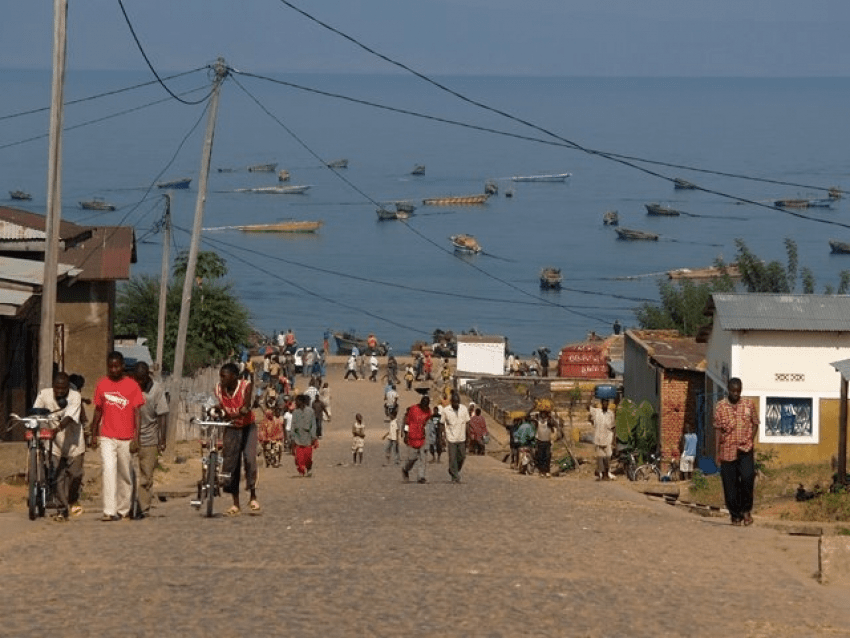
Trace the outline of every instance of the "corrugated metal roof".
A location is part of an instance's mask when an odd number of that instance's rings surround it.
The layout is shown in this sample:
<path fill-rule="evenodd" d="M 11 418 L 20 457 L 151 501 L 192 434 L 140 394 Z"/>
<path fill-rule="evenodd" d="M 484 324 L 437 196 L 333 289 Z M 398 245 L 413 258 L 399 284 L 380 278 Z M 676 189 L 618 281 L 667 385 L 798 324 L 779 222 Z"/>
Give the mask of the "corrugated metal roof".
<path fill-rule="evenodd" d="M 44 280 L 44 262 L 0 256 L 0 287 L 9 288 L 16 286 L 18 290 L 23 287 L 34 288 L 41 288 Z M 69 276 L 73 277 L 79 274 L 80 270 L 72 265 L 59 263 L 57 267 L 57 275 L 60 280 Z"/>
<path fill-rule="evenodd" d="M 792 295 L 759 293 L 737 294 L 724 294 L 713 294 L 714 312 L 714 320 L 724 330 L 806 331 L 850 331 L 850 296 L 842 295 Z"/>
<path fill-rule="evenodd" d="M 23 240 L 32 239 L 43 240 L 45 235 L 46 216 L 44 215 L 5 206 L 0 206 L 0 240 Z M 59 229 L 59 236 L 62 241 L 71 240 L 87 232 L 88 228 L 66 221 L 60 220 Z"/>
<path fill-rule="evenodd" d="M 681 370 L 704 371 L 706 366 L 705 358 L 707 346 L 690 337 L 683 336 L 675 330 L 628 330 L 626 334 L 642 347 L 656 364 L 668 370 Z"/>
<path fill-rule="evenodd" d="M 31 291 L 8 289 L 0 286 L 0 315 L 5 316 L 15 316 L 20 308 L 35 294 Z"/>
<path fill-rule="evenodd" d="M 840 374 L 844 380 L 850 380 L 850 359 L 846 359 L 841 361 L 830 363 Z"/>
<path fill-rule="evenodd" d="M 59 261 L 70 263 L 82 269 L 79 280 L 109 280 L 130 279 L 130 263 L 136 263 L 136 245 L 133 227 L 111 227 L 91 227 L 92 236 L 72 247 L 60 252 Z"/>

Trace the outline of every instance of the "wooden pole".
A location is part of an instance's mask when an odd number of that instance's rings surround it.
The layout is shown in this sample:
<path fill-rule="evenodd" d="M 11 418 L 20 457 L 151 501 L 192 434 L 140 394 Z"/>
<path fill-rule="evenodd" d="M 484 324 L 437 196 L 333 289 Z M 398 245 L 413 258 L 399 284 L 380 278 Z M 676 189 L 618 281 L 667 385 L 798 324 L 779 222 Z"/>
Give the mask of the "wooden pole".
<path fill-rule="evenodd" d="M 165 193 L 166 209 L 163 221 L 163 242 L 158 315 L 156 356 L 154 368 L 158 377 L 162 379 L 162 369 L 165 334 L 166 304 L 168 288 L 168 279 L 170 252 L 171 230 L 171 193 Z"/>
<path fill-rule="evenodd" d="M 176 436 L 180 389 L 185 355 L 186 340 L 193 287 L 202 226 L 208 179 L 221 84 L 228 74 L 227 68 L 223 59 L 219 57 L 213 66 L 216 75 L 210 99 L 207 126 L 201 161 L 197 201 L 181 301 L 181 310 L 179 320 L 169 406 L 169 423 L 166 443 L 168 450 L 173 450 Z"/>
<path fill-rule="evenodd" d="M 848 398 L 848 380 L 841 375 L 839 418 L 838 446 L 837 463 L 837 482 L 842 485 L 847 485 L 847 440 L 848 408 L 847 404 Z"/>
<path fill-rule="evenodd" d="M 53 76 L 49 133 L 49 146 L 45 232 L 44 272 L 41 305 L 41 322 L 39 334 L 38 389 L 52 386 L 54 354 L 57 277 L 58 267 L 59 229 L 61 218 L 61 160 L 66 44 L 67 0 L 54 0 Z"/>

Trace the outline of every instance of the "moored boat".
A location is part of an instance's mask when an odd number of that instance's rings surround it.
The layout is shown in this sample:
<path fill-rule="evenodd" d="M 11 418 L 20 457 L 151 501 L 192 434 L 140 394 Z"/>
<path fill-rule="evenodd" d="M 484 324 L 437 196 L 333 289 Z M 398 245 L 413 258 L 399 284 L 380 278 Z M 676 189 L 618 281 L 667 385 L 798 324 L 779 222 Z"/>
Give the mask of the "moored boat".
<path fill-rule="evenodd" d="M 235 189 L 234 192 L 268 194 L 305 194 L 311 187 L 311 185 L 293 185 L 289 186 L 275 186 Z"/>
<path fill-rule="evenodd" d="M 603 224 L 610 226 L 618 226 L 619 222 L 618 210 L 608 210 L 603 215 Z"/>
<path fill-rule="evenodd" d="M 480 253 L 482 249 L 475 237 L 467 234 L 458 234 L 450 236 L 450 239 L 455 249 L 460 252 L 475 254 Z"/>
<path fill-rule="evenodd" d="M 163 182 L 160 182 L 156 184 L 158 188 L 163 189 L 188 189 L 192 179 L 191 177 L 185 177 Z"/>
<path fill-rule="evenodd" d="M 659 236 L 657 234 L 638 230 L 622 228 L 614 228 L 620 240 L 644 240 L 657 241 Z"/>
<path fill-rule="evenodd" d="M 484 193 L 488 195 L 498 195 L 498 184 L 493 180 L 489 180 L 485 182 L 484 189 Z"/>
<path fill-rule="evenodd" d="M 809 200 L 800 198 L 790 198 L 788 199 L 780 199 L 775 201 L 774 204 L 776 207 L 785 208 L 796 208 L 803 209 L 809 207 Z"/>
<path fill-rule="evenodd" d="M 407 219 L 411 213 L 379 207 L 376 211 L 379 221 L 398 220 Z"/>
<path fill-rule="evenodd" d="M 8 191 L 12 200 L 22 200 L 27 201 L 33 199 L 31 194 L 21 190 Z"/>
<path fill-rule="evenodd" d="M 342 159 L 334 160 L 327 163 L 326 165 L 328 168 L 339 169 L 344 169 L 348 167 L 348 159 Z"/>
<path fill-rule="evenodd" d="M 259 224 L 238 226 L 232 227 L 245 232 L 264 232 L 287 233 L 312 233 L 316 231 L 323 225 L 323 221 L 282 221 L 268 224 Z"/>
<path fill-rule="evenodd" d="M 563 182 L 572 175 L 569 173 L 560 173 L 558 174 L 545 174 L 522 176 L 514 176 L 510 179 L 515 182 Z"/>
<path fill-rule="evenodd" d="M 561 289 L 562 278 L 561 269 L 554 267 L 546 267 L 541 270 L 539 277 L 541 289 Z"/>
<path fill-rule="evenodd" d="M 659 216 L 678 216 L 682 213 L 675 209 L 656 203 L 645 204 L 648 215 Z"/>
<path fill-rule="evenodd" d="M 693 190 L 698 189 L 696 185 L 686 180 L 679 178 L 674 178 L 674 189 L 681 190 Z"/>
<path fill-rule="evenodd" d="M 265 164 L 259 164 L 248 166 L 247 170 L 250 172 L 274 172 L 277 167 L 277 163 L 269 163 Z"/>
<path fill-rule="evenodd" d="M 335 332 L 332 333 L 337 345 L 337 354 L 342 355 L 351 354 L 353 348 L 357 347 L 359 352 L 365 354 L 374 349 L 370 345 L 370 338 L 364 338 L 358 337 L 354 331 Z M 374 347 L 375 353 L 379 356 L 386 356 L 389 350 L 387 342 L 377 342 L 373 335 L 370 335 L 372 341 L 376 344 Z"/>
<path fill-rule="evenodd" d="M 85 210 L 108 211 L 116 211 L 116 205 L 107 202 L 101 198 L 96 197 L 91 200 L 85 200 L 79 202 L 80 207 Z"/>
<path fill-rule="evenodd" d="M 830 249 L 833 254 L 850 254 L 850 242 L 844 242 L 836 240 L 829 240 Z"/>
<path fill-rule="evenodd" d="M 476 194 L 478 195 L 440 197 L 423 199 L 423 204 L 426 205 L 446 206 L 457 205 L 477 205 L 486 203 L 489 196 L 486 194 Z"/>
<path fill-rule="evenodd" d="M 828 197 L 834 200 L 841 199 L 843 195 L 842 190 L 838 187 L 831 187 L 828 191 Z"/>
<path fill-rule="evenodd" d="M 425 174 L 425 165 L 417 164 L 417 166 L 416 164 L 411 172 L 411 175 L 415 175 L 419 176 Z"/>
<path fill-rule="evenodd" d="M 285 169 L 281 169 L 278 173 L 278 180 L 281 182 L 285 182 L 289 181 L 290 177 L 290 173 L 289 171 Z"/>
<path fill-rule="evenodd" d="M 395 206 L 397 212 L 406 213 L 409 215 L 414 213 L 416 207 L 413 203 L 406 201 L 400 201 L 402 200 L 394 202 Z"/>

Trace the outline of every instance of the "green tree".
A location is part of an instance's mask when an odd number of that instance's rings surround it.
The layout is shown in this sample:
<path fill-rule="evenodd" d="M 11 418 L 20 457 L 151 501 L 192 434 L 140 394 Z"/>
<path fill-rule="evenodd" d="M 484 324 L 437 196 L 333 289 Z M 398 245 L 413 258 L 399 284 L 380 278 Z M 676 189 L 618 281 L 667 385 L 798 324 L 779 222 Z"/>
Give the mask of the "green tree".
<path fill-rule="evenodd" d="M 230 284 L 221 280 L 227 273 L 225 261 L 213 253 L 200 252 L 198 260 L 198 283 L 194 287 L 187 331 L 184 373 L 220 362 L 247 342 L 250 333 L 249 314 L 246 308 L 236 297 Z M 157 323 L 160 282 L 147 274 L 133 278 L 119 289 L 116 307 L 116 332 L 137 334 L 148 339 L 153 350 L 158 342 Z M 164 337 L 163 366 L 168 372 L 173 364 L 186 262 L 185 253 L 174 262 L 174 280 L 169 286 L 166 298 L 166 327 Z"/>
<path fill-rule="evenodd" d="M 797 243 L 789 237 L 784 240 L 787 258 L 785 267 L 778 261 L 765 262 L 752 253 L 742 239 L 738 238 L 735 242 L 738 252 L 736 263 L 741 274 L 741 279 L 748 292 L 759 293 L 794 293 L 797 287 L 798 271 L 803 294 L 814 294 L 816 286 L 815 276 L 807 266 L 799 269 Z M 850 288 L 850 271 L 840 271 L 837 294 L 846 294 Z M 836 294 L 835 289 L 830 285 L 825 285 L 824 294 Z"/>
<path fill-rule="evenodd" d="M 684 335 L 693 336 L 711 320 L 704 313 L 708 300 L 713 293 L 730 292 L 734 289 L 734 284 L 722 264 L 718 262 L 723 274 L 706 282 L 696 283 L 685 278 L 676 284 L 668 281 L 659 281 L 660 304 L 645 303 L 634 312 L 641 328 L 648 329 L 675 329 Z"/>

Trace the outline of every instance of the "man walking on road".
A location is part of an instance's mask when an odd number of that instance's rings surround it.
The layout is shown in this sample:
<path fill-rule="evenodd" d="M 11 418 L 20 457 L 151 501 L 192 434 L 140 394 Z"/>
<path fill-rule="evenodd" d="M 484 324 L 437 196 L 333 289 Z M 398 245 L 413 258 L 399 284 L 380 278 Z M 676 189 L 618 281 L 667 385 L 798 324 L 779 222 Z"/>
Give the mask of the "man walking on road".
<path fill-rule="evenodd" d="M 133 375 L 145 398 L 145 403 L 140 409 L 140 430 L 138 460 L 139 470 L 137 493 L 139 508 L 139 518 L 144 518 L 150 515 L 154 483 L 153 476 L 159 454 L 165 450 L 166 436 L 166 419 L 169 410 L 164 388 L 161 384 L 150 377 L 148 364 L 139 360 L 134 367 Z"/>
<path fill-rule="evenodd" d="M 725 502 L 733 525 L 751 525 L 753 520 L 751 515 L 755 477 L 754 452 L 754 438 L 759 425 L 759 419 L 754 404 L 748 399 L 741 399 L 742 383 L 739 378 L 731 378 L 727 384 L 728 396 L 716 404 L 714 414 L 714 427 L 716 431 L 717 457 L 721 465 L 721 474 Z"/>
<path fill-rule="evenodd" d="M 460 474 L 466 457 L 466 436 L 467 426 L 470 420 L 469 412 L 466 406 L 460 404 L 460 399 L 457 391 L 453 391 L 451 395 L 450 404 L 443 409 L 442 416 L 442 422 L 445 428 L 449 466 L 448 470 L 452 483 L 460 483 Z"/>
<path fill-rule="evenodd" d="M 308 477 L 312 476 L 312 467 L 313 461 L 312 457 L 313 449 L 318 447 L 318 438 L 315 413 L 309 403 L 307 395 L 301 394 L 296 397 L 296 407 L 292 414 L 291 441 L 294 448 L 294 458 L 297 469 L 300 475 Z"/>
<path fill-rule="evenodd" d="M 418 483 L 426 483 L 425 432 L 426 423 L 431 414 L 429 407 L 431 399 L 425 394 L 418 404 L 410 407 L 405 415 L 404 436 L 404 441 L 407 448 L 407 459 L 402 468 L 402 474 L 405 482 L 409 482 L 409 472 L 418 461 Z"/>
<path fill-rule="evenodd" d="M 589 419 L 594 426 L 594 442 L 597 460 L 597 480 L 612 480 L 616 477 L 610 470 L 610 461 L 612 456 L 615 437 L 616 423 L 614 412 L 609 410 L 609 399 L 601 399 L 599 408 L 593 406 L 589 406 Z"/>

